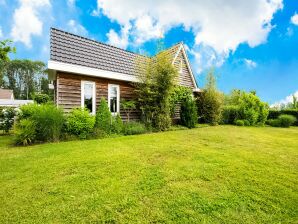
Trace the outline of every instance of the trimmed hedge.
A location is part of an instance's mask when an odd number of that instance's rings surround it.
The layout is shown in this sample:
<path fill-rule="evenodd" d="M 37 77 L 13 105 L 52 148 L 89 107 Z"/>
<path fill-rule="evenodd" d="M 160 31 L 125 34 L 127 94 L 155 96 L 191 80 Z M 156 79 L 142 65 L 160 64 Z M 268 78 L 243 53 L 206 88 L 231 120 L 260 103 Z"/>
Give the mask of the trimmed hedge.
<path fill-rule="evenodd" d="M 282 110 L 269 110 L 268 120 L 276 119 L 281 115 L 285 115 L 283 114 L 290 115 L 291 115 L 295 117 L 296 118 L 296 122 L 292 125 L 297 126 L 298 126 L 298 109 L 286 109 Z"/>

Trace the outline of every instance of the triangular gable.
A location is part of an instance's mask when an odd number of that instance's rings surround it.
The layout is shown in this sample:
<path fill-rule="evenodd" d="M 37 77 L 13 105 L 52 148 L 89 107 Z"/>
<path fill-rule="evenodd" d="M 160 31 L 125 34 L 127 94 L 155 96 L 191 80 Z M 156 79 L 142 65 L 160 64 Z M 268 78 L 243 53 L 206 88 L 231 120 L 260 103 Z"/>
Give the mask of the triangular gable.
<path fill-rule="evenodd" d="M 173 58 L 172 64 L 178 69 L 179 73 L 179 80 L 181 85 L 191 87 L 194 89 L 198 89 L 197 84 L 194 77 L 189 61 L 185 48 L 183 44 L 184 43 L 180 43 L 178 49 L 175 54 Z M 181 64 L 182 62 L 182 71 L 180 71 Z"/>

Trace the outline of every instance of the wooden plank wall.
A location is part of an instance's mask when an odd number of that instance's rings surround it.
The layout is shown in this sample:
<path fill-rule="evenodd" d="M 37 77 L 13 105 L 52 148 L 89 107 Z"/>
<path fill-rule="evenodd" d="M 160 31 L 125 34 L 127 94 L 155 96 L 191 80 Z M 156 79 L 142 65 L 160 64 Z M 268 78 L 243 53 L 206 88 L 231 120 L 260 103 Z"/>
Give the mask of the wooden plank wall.
<path fill-rule="evenodd" d="M 56 88 L 57 92 L 57 104 L 63 108 L 65 112 L 70 112 L 73 108 L 77 108 L 81 107 L 81 81 L 83 80 L 90 81 L 94 81 L 96 86 L 96 108 L 98 108 L 100 100 L 103 96 L 107 101 L 108 95 L 108 84 L 115 84 L 119 85 L 120 89 L 120 100 L 123 99 L 130 100 L 135 99 L 134 88 L 131 83 L 127 82 L 100 78 L 90 77 L 81 75 L 66 73 L 59 72 L 57 76 L 57 84 Z M 130 115 L 131 120 L 140 120 L 140 111 L 135 109 Z M 120 114 L 123 120 L 126 120 L 126 115 L 124 111 L 120 109 Z"/>

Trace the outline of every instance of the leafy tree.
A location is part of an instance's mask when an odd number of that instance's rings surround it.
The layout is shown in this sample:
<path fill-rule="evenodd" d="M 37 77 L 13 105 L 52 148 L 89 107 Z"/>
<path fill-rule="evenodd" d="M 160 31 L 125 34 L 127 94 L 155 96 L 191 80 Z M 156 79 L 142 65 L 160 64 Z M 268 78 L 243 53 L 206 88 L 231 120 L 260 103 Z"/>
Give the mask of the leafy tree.
<path fill-rule="evenodd" d="M 219 91 L 217 90 L 216 85 L 216 79 L 214 75 L 214 71 L 212 68 L 208 73 L 206 79 L 206 85 L 201 94 L 197 97 L 198 115 L 200 119 L 202 122 L 207 123 L 214 125 L 218 124 L 220 120 L 224 99 L 223 94 Z"/>
<path fill-rule="evenodd" d="M 121 100 L 121 106 L 125 113 L 126 113 L 128 123 L 130 120 L 130 113 L 134 110 L 136 109 L 136 102 L 133 100 Z"/>
<path fill-rule="evenodd" d="M 16 48 L 11 46 L 12 42 L 11 40 L 2 40 L 4 41 L 0 41 L 0 87 L 3 87 L 4 81 L 3 82 L 5 67 L 6 69 L 7 62 L 11 61 L 10 60 L 9 56 L 9 53 L 14 53 L 16 52 Z"/>
<path fill-rule="evenodd" d="M 96 114 L 96 118 L 95 127 L 109 134 L 111 133 L 112 117 L 111 113 L 108 106 L 107 101 L 104 99 L 106 98 L 101 98 L 98 109 Z"/>
<path fill-rule="evenodd" d="M 141 58 L 137 65 L 137 73 L 139 76 L 140 83 L 136 84 L 136 90 L 138 97 L 138 102 L 143 116 L 143 120 L 148 124 L 152 124 L 154 128 L 161 131 L 166 130 L 170 127 L 171 123 L 170 96 L 173 89 L 175 85 L 175 79 L 177 76 L 177 72 L 176 68 L 172 64 L 170 58 L 166 51 L 162 51 L 152 58 Z"/>

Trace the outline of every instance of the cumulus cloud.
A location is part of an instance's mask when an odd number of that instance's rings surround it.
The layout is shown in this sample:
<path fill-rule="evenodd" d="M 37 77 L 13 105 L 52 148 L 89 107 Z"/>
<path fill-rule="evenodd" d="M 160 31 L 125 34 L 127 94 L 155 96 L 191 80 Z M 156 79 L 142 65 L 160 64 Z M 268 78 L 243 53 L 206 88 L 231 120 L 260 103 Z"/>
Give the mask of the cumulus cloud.
<path fill-rule="evenodd" d="M 281 107 L 293 102 L 293 95 L 298 98 L 298 89 L 297 91 L 283 99 L 279 101 L 274 103 L 275 104 L 270 105 L 271 108 L 276 108 L 280 109 Z"/>
<path fill-rule="evenodd" d="M 220 64 L 223 58 L 231 52 L 236 50 L 239 44 L 247 43 L 251 48 L 265 42 L 269 33 L 272 28 L 271 21 L 275 12 L 283 7 L 282 0 L 229 0 L 231 1 L 219 0 L 208 1 L 202 0 L 187 0 L 183 1 L 179 0 L 169 0 L 157 1 L 145 0 L 141 1 L 137 0 L 97 0 L 98 6 L 97 12 L 101 12 L 112 20 L 118 22 L 123 28 L 129 26 L 131 27 L 129 31 L 129 38 L 133 44 L 141 44 L 151 39 L 157 38 L 168 31 L 173 27 L 181 25 L 188 31 L 194 32 L 195 40 L 195 45 L 191 46 L 195 53 L 200 48 L 201 58 L 206 56 L 201 56 L 205 52 L 210 56 L 209 61 L 213 61 Z M 113 38 L 120 36 L 111 30 L 109 36 Z M 220 59 L 217 62 L 216 58 Z"/>
<path fill-rule="evenodd" d="M 13 18 L 13 24 L 11 32 L 11 37 L 12 37 L 14 41 L 19 41 L 24 43 L 27 47 L 31 47 L 31 37 L 34 35 L 39 36 L 42 34 L 43 24 L 40 13 L 39 13 L 43 8 L 47 8 L 51 6 L 49 0 L 20 0 L 20 6 L 14 11 Z"/>
<path fill-rule="evenodd" d="M 291 21 L 293 24 L 298 26 L 298 14 L 296 13 L 291 17 Z"/>
<path fill-rule="evenodd" d="M 250 59 L 246 59 L 245 57 L 244 61 L 245 65 L 249 68 L 252 69 L 257 67 L 257 63 Z"/>
<path fill-rule="evenodd" d="M 74 20 L 72 20 L 72 19 L 68 21 L 67 26 L 67 30 L 70 32 L 78 35 L 87 36 L 88 32 L 85 28 L 85 27 L 80 24 Z"/>
<path fill-rule="evenodd" d="M 127 48 L 127 47 L 129 43 L 129 35 L 130 25 L 127 25 L 121 28 L 121 32 L 119 35 L 115 30 L 111 29 L 107 34 L 108 40 L 108 43 L 114 46 L 116 46 L 124 49 Z"/>

